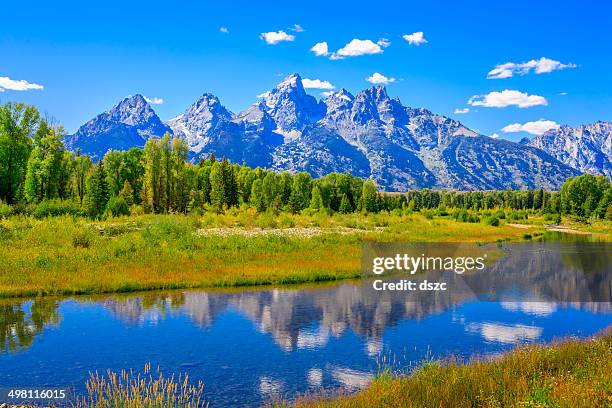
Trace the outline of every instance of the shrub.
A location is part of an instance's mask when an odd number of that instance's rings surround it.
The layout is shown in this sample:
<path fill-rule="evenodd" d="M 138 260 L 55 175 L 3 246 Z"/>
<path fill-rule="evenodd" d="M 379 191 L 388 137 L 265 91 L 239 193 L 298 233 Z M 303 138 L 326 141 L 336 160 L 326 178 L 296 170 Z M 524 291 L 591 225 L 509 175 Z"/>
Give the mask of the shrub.
<path fill-rule="evenodd" d="M 78 215 L 80 212 L 80 208 L 77 204 L 72 201 L 66 200 L 44 200 L 37 205 L 32 214 L 36 218 L 44 218 L 52 216 L 71 215 Z"/>
<path fill-rule="evenodd" d="M 486 224 L 491 225 L 489 226 L 494 226 L 496 227 L 500 225 L 500 219 L 495 216 L 491 216 L 486 219 Z"/>
<path fill-rule="evenodd" d="M 89 248 L 93 242 L 96 234 L 94 232 L 91 228 L 80 228 L 76 230 L 72 240 L 73 247 L 78 248 Z"/>
<path fill-rule="evenodd" d="M 110 198 L 107 204 L 105 211 L 105 216 L 110 216 L 114 217 L 125 216 L 130 215 L 130 211 L 128 206 L 126 202 L 122 197 L 115 196 Z"/>
<path fill-rule="evenodd" d="M 13 207 L 12 207 L 9 205 L 0 200 L 0 219 L 5 218 L 7 218 L 13 214 Z"/>
<path fill-rule="evenodd" d="M 504 211 L 500 209 L 495 214 L 495 216 L 501 220 L 504 219 L 506 219 L 506 215 Z"/>

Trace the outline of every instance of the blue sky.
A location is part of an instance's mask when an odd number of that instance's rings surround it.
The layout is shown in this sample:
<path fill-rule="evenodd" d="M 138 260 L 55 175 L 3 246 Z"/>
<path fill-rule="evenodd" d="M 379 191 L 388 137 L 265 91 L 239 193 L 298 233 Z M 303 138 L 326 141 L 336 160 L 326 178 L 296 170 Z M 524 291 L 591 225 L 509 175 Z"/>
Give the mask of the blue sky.
<path fill-rule="evenodd" d="M 405 105 L 425 108 L 457 119 L 480 133 L 516 140 L 528 134 L 519 130 L 541 131 L 543 125 L 563 124 L 578 125 L 599 120 L 612 120 L 612 3 L 589 1 L 521 1 L 403 2 L 313 1 L 302 3 L 279 2 L 131 1 L 108 0 L 100 3 L 77 1 L 30 1 L 26 7 L 18 2 L 3 3 L 0 30 L 0 101 L 18 100 L 34 104 L 73 132 L 85 121 L 106 110 L 129 94 L 141 93 L 150 98 L 163 98 L 163 103 L 153 107 L 164 121 L 178 114 L 205 92 L 216 94 L 227 108 L 238 112 L 254 102 L 257 95 L 273 87 L 285 75 L 296 71 L 306 78 L 328 81 L 338 89 L 343 87 L 354 93 L 371 85 L 366 79 L 376 72 L 396 80 L 387 86 L 390 96 L 398 96 Z M 277 37 L 293 36 L 293 40 L 269 44 L 261 34 L 275 31 Z M 503 79 L 487 79 L 487 75 L 499 64 L 514 63 L 502 71 Z M 311 47 L 326 41 L 329 55 L 316 56 Z M 355 39 L 372 41 L 357 47 L 344 48 Z M 31 87 L 18 81 L 41 85 L 44 89 L 14 90 Z M 334 58 L 341 54 L 357 54 L 361 51 L 375 53 Z M 322 89 L 307 90 L 319 98 Z M 427 42 L 418 43 L 420 31 Z M 467 114 L 454 112 L 469 107 Z M 295 32 L 295 23 L 304 28 Z"/>

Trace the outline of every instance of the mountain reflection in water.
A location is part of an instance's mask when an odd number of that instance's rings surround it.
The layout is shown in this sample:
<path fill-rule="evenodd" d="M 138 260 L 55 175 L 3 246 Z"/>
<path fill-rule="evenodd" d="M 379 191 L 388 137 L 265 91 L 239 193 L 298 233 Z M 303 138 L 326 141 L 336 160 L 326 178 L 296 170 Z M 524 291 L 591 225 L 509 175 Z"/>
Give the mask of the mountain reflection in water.
<path fill-rule="evenodd" d="M 89 371 L 141 367 L 148 361 L 171 373 L 187 372 L 192 380 L 203 380 L 211 406 L 258 405 L 272 399 L 293 398 L 297 394 L 328 388 L 353 391 L 366 386 L 377 369 L 376 358 L 380 355 L 393 355 L 399 368 L 416 365 L 425 358 L 443 358 L 453 355 L 463 360 L 475 355 L 494 355 L 509 349 L 519 342 L 547 341 L 564 336 L 589 336 L 612 324 L 610 253 L 606 246 L 585 248 L 576 243 L 543 246 L 527 245 L 512 247 L 502 258 L 482 272 L 462 275 L 434 272 L 411 278 L 449 282 L 448 292 L 380 292 L 372 290 L 372 280 L 318 286 L 220 291 L 191 290 L 65 299 L 37 299 L 26 301 L 0 300 L 0 331 L 3 341 L 0 351 L 0 385 L 73 385 L 81 392 Z"/>

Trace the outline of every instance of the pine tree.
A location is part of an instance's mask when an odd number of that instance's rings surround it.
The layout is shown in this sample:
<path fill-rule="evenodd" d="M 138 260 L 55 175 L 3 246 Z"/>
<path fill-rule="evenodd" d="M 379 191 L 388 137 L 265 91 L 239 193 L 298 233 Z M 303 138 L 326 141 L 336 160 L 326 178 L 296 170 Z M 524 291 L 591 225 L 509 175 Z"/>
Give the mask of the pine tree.
<path fill-rule="evenodd" d="M 347 195 L 343 193 L 339 208 L 339 211 L 344 214 L 350 213 L 354 210 L 353 209 Z"/>
<path fill-rule="evenodd" d="M 90 216 L 94 218 L 98 218 L 103 214 L 110 196 L 105 171 L 101 160 L 98 164 L 88 176 L 86 184 L 86 195 L 87 211 Z"/>
<path fill-rule="evenodd" d="M 367 180 L 363 183 L 362 198 L 362 210 L 368 212 L 377 212 L 378 208 L 377 207 L 377 189 L 375 184 L 371 180 Z"/>
<path fill-rule="evenodd" d="M 218 162 L 214 162 L 211 169 L 210 175 L 210 179 L 211 189 L 210 196 L 211 204 L 214 210 L 218 213 L 222 213 L 224 209 L 226 197 L 226 193 L 223 174 L 222 164 Z"/>
<path fill-rule="evenodd" d="M 320 210 L 324 208 L 323 200 L 321 190 L 319 186 L 315 185 L 312 189 L 310 205 L 309 208 L 315 210 Z"/>

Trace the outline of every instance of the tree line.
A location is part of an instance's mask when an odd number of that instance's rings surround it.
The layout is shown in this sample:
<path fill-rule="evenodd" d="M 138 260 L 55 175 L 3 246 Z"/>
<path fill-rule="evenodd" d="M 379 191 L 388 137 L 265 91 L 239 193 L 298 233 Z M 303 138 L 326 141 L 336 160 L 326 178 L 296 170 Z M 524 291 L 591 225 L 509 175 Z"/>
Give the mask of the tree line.
<path fill-rule="evenodd" d="M 278 173 L 260 168 L 252 168 L 212 156 L 193 164 L 188 161 L 188 150 L 184 139 L 166 136 L 149 139 L 143 149 L 133 148 L 127 151 L 110 151 L 96 164 L 87 156 L 67 151 L 62 142 L 64 129 L 41 116 L 34 106 L 11 102 L 0 105 L 0 200 L 14 206 L 36 205 L 62 212 L 75 212 L 95 218 L 128 214 L 136 206 L 146 213 L 183 213 L 208 210 L 219 212 L 245 204 L 259 212 L 272 211 L 320 211 L 346 213 L 403 210 L 409 211 L 457 209 L 478 211 L 495 209 L 534 210 L 552 214 L 568 214 L 583 218 L 612 218 L 612 186 L 605 176 L 584 175 L 568 180 L 558 192 L 539 190 L 513 191 L 452 191 L 421 189 L 399 194 L 380 193 L 373 181 L 346 174 L 332 173 L 314 180 L 308 173 Z"/>

